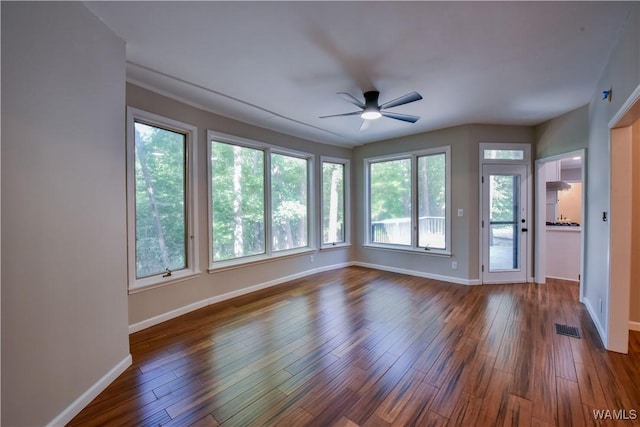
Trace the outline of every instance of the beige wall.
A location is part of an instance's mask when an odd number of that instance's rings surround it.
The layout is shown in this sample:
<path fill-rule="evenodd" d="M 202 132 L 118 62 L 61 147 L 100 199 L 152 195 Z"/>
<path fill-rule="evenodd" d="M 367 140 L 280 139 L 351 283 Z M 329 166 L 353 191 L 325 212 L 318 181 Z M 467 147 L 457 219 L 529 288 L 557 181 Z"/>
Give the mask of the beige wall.
<path fill-rule="evenodd" d="M 200 264 L 203 270 L 198 277 L 176 284 L 134 293 L 129 296 L 129 323 L 134 330 L 213 300 L 244 291 L 251 287 L 274 282 L 313 271 L 355 261 L 467 280 L 477 280 L 479 275 L 478 242 L 479 233 L 478 198 L 478 142 L 532 142 L 535 137 L 533 127 L 469 125 L 358 147 L 354 150 L 302 140 L 232 120 L 177 101 L 132 84 L 127 84 L 127 105 L 197 126 L 199 134 L 199 153 L 206 153 L 206 133 L 208 129 L 316 154 L 350 159 L 352 172 L 352 209 L 353 215 L 352 234 L 353 247 L 326 251 L 315 251 L 312 263 L 309 254 L 270 261 L 212 273 L 205 271 L 208 264 L 208 241 L 204 237 L 200 239 Z M 452 211 L 464 210 L 464 217 L 453 216 L 452 258 L 418 255 L 366 249 L 362 248 L 363 228 L 363 205 L 362 158 L 371 156 L 438 146 L 452 145 Z M 207 212 L 206 157 L 200 155 L 198 167 L 199 180 L 199 231 L 201 236 L 208 236 Z M 458 270 L 451 270 L 451 260 L 458 260 Z"/>
<path fill-rule="evenodd" d="M 535 159 L 539 159 L 554 156 L 579 150 L 587 147 L 589 138 L 588 132 L 589 126 L 589 106 L 587 105 L 536 126 L 536 144 Z"/>
<path fill-rule="evenodd" d="M 114 368 L 124 368 L 129 361 L 126 287 L 125 156 L 124 146 L 125 44 L 80 3 L 2 2 L 2 374 L 2 426 L 42 426 L 52 422 L 62 425 L 88 401 L 76 402 Z"/>
<path fill-rule="evenodd" d="M 611 330 L 626 331 L 628 319 L 623 319 L 614 310 L 610 311 L 610 296 L 617 293 L 610 288 L 610 258 L 602 255 L 610 252 L 610 223 L 602 221 L 602 212 L 610 212 L 611 183 L 610 179 L 611 167 L 609 122 L 640 83 L 640 4 L 630 1 L 628 18 L 621 30 L 618 42 L 608 59 L 598 83 L 593 89 L 593 94 L 588 106 L 568 113 L 536 127 L 537 146 L 536 160 L 586 148 L 586 182 L 584 182 L 586 204 L 583 208 L 583 229 L 585 236 L 584 275 L 583 279 L 584 301 L 607 348 L 622 348 L 626 346 L 623 334 L 621 339 L 612 338 Z M 601 90 L 614 87 L 614 95 L 611 102 L 601 99 Z M 599 310 L 601 300 L 605 310 Z M 628 299 L 628 294 L 618 299 Z"/>
<path fill-rule="evenodd" d="M 640 84 L 640 3 L 629 2 L 630 11 L 627 21 L 621 29 L 618 42 L 611 54 L 596 87 L 589 107 L 589 142 L 587 150 L 586 175 L 586 191 L 585 222 L 586 226 L 585 239 L 584 280 L 585 302 L 607 348 L 612 349 L 624 349 L 629 341 L 626 335 L 629 318 L 625 318 L 617 308 L 620 301 L 628 301 L 629 295 L 618 295 L 619 291 L 610 281 L 609 272 L 612 259 L 602 254 L 612 253 L 610 245 L 610 223 L 602 221 L 602 212 L 610 212 L 611 181 L 610 130 L 609 123 L 629 97 Z M 601 99 L 601 90 L 614 87 L 614 94 L 611 103 Z M 602 300 L 604 310 L 599 310 L 599 300 Z"/>
<path fill-rule="evenodd" d="M 184 309 L 190 309 L 209 301 L 243 291 L 250 287 L 271 283 L 337 265 L 341 265 L 351 260 L 351 248 L 345 248 L 315 251 L 312 262 L 309 254 L 271 260 L 267 262 L 242 266 L 238 268 L 212 273 L 207 273 L 208 259 L 207 158 L 205 154 L 207 145 L 206 132 L 210 130 L 314 154 L 318 163 L 320 155 L 351 159 L 352 149 L 317 143 L 282 134 L 226 118 L 166 97 L 132 84 L 127 84 L 126 105 L 193 125 L 198 127 L 198 216 L 199 222 L 197 229 L 200 234 L 199 259 L 201 273 L 195 278 L 167 286 L 142 291 L 129 296 L 129 323 L 134 329 L 154 322 L 167 314 L 179 312 Z M 316 168 L 315 184 L 319 188 L 320 179 L 319 168 Z M 316 191 L 316 206 L 320 206 L 320 193 Z M 317 212 L 316 224 L 319 231 L 319 208 Z"/>
<path fill-rule="evenodd" d="M 632 269 L 631 276 L 630 305 L 630 320 L 634 322 L 640 322 L 640 224 L 637 222 L 640 217 L 640 118 L 632 125 L 632 151 L 633 155 L 632 172 L 633 183 L 632 204 L 632 234 L 631 245 L 632 243 L 631 264 Z"/>
<path fill-rule="evenodd" d="M 364 145 L 356 148 L 353 156 L 355 205 L 354 218 L 365 218 L 364 194 L 365 190 L 363 163 L 365 158 L 445 146 L 451 146 L 451 224 L 451 257 L 431 256 L 420 253 L 406 253 L 362 246 L 364 242 L 364 226 L 361 220 L 354 231 L 355 241 L 355 260 L 364 263 L 425 274 L 436 275 L 455 280 L 459 278 L 462 283 L 479 280 L 479 270 L 480 266 L 479 249 L 479 143 L 484 142 L 532 143 L 534 139 L 534 127 L 519 126 L 466 125 Z M 452 270 L 451 261 L 458 261 L 458 270 Z M 464 215 L 460 217 L 456 216 L 458 209 L 463 209 Z"/>
<path fill-rule="evenodd" d="M 578 182 L 571 182 L 571 189 L 560 191 L 558 193 L 558 215 L 561 215 L 568 220 L 574 222 L 582 223 L 582 183 Z"/>

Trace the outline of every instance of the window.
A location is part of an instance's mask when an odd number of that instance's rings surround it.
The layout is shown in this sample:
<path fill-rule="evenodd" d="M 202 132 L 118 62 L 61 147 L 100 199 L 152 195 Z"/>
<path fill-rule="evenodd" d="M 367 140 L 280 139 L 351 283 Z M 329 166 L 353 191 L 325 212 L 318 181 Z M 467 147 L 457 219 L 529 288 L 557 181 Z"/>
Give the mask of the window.
<path fill-rule="evenodd" d="M 446 187 L 446 157 L 444 153 L 438 153 L 417 157 L 418 167 L 418 177 L 417 181 L 418 191 L 418 247 L 446 250 L 446 219 L 447 205 L 446 198 L 447 194 Z"/>
<path fill-rule="evenodd" d="M 425 250 L 437 253 L 448 253 L 450 246 L 450 231 L 449 147 L 445 147 L 389 157 L 385 157 L 365 160 L 368 187 L 367 196 L 368 217 L 367 226 L 367 244 L 375 246 L 390 246 L 412 250 Z"/>
<path fill-rule="evenodd" d="M 129 289 L 135 289 L 172 282 L 196 273 L 197 263 L 195 236 L 192 229 L 195 222 L 195 178 L 192 161 L 195 149 L 196 128 L 188 125 L 130 108 L 128 114 L 127 171 L 129 230 Z"/>
<path fill-rule="evenodd" d="M 387 243 L 405 245 L 411 245 L 412 237 L 412 225 L 411 214 L 412 208 L 411 197 L 412 193 L 411 182 L 411 158 L 393 160 L 387 160 L 371 163 L 370 168 L 370 203 L 371 239 L 372 243 Z"/>
<path fill-rule="evenodd" d="M 329 247 L 348 244 L 349 238 L 348 222 L 349 214 L 348 206 L 349 196 L 348 192 L 349 186 L 349 164 L 348 160 L 328 158 L 322 158 L 322 182 L 321 186 L 322 190 L 322 247 Z"/>
<path fill-rule="evenodd" d="M 524 150 L 518 149 L 484 149 L 483 152 L 484 153 L 483 158 L 486 160 L 524 160 Z"/>
<path fill-rule="evenodd" d="M 308 160 L 278 153 L 271 153 L 271 200 L 272 248 L 273 252 L 308 246 Z"/>
<path fill-rule="evenodd" d="M 310 250 L 310 221 L 311 155 L 286 151 L 263 144 L 209 131 L 210 205 L 210 268 L 218 268 L 286 254 Z"/>
<path fill-rule="evenodd" d="M 528 164 L 530 161 L 530 145 L 525 143 L 480 143 L 480 164 L 507 164 L 511 163 L 516 164 Z"/>
<path fill-rule="evenodd" d="M 265 205 L 264 152 L 256 149 L 212 141 L 211 145 L 212 195 L 212 252 L 214 261 L 220 261 L 265 253 Z"/>

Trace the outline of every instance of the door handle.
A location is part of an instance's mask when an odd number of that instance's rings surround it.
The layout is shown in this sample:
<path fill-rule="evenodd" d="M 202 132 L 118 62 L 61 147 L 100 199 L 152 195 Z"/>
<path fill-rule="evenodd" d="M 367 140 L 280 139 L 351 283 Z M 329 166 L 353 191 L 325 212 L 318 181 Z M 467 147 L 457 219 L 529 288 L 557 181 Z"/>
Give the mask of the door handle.
<path fill-rule="evenodd" d="M 526 228 L 522 228 L 521 231 L 524 232 L 528 232 L 528 229 Z"/>

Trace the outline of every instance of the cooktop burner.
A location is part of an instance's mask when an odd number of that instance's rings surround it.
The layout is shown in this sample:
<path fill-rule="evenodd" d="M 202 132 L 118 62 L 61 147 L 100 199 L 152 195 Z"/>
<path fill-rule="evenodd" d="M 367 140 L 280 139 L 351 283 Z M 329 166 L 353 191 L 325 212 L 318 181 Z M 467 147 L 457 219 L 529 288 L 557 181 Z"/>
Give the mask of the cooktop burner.
<path fill-rule="evenodd" d="M 576 227 L 580 226 L 580 224 L 576 222 L 551 222 L 547 221 L 546 224 L 548 226 L 572 226 Z"/>

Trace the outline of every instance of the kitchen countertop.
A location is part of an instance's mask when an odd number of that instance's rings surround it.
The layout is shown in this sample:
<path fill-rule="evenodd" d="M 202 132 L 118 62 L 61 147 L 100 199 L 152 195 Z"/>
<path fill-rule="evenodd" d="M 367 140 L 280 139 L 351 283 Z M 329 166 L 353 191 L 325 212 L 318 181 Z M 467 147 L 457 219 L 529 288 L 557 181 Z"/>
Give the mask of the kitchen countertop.
<path fill-rule="evenodd" d="M 546 226 L 546 230 L 549 231 L 574 232 L 580 232 L 581 230 L 581 226 Z"/>

